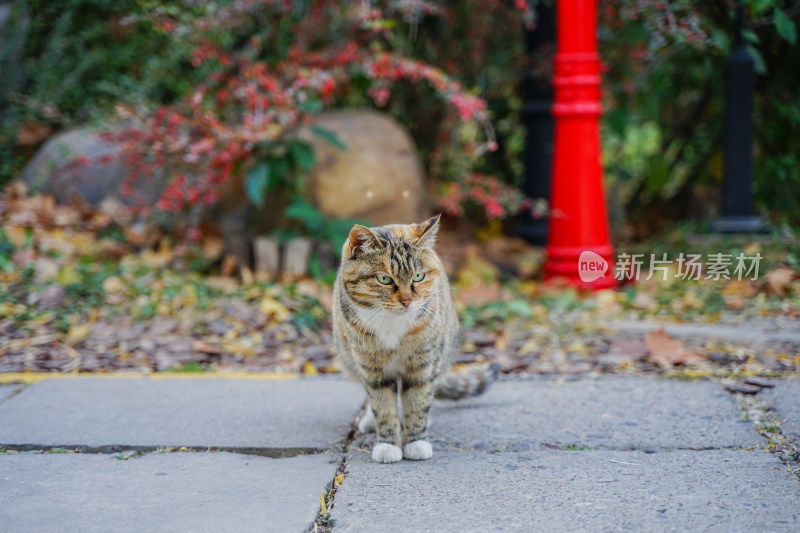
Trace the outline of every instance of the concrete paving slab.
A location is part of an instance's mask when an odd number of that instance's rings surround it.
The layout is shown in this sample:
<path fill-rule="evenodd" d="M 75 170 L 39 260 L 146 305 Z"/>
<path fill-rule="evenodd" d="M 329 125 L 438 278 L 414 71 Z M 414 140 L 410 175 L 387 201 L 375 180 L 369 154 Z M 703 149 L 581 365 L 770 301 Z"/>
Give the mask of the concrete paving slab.
<path fill-rule="evenodd" d="M 525 450 L 549 445 L 624 449 L 665 448 L 712 448 L 762 446 L 763 441 L 750 422 L 744 421 L 733 399 L 721 386 L 710 382 L 683 382 L 632 377 L 602 377 L 597 379 L 586 378 L 570 381 L 547 379 L 528 379 L 497 383 L 484 396 L 455 402 L 436 402 L 432 411 L 431 438 L 438 449 Z"/>
<path fill-rule="evenodd" d="M 16 392 L 20 387 L 20 385 L 0 385 L 0 402 L 8 398 Z"/>
<path fill-rule="evenodd" d="M 309 451 L 330 449 L 347 436 L 355 416 L 364 400 L 364 393 L 359 386 L 343 379 L 272 380 L 76 378 L 44 381 L 29 387 L 0 405 L 0 445 L 82 446 L 100 451 L 174 446 L 272 449 L 279 455 L 305 450 Z"/>
<path fill-rule="evenodd" d="M 177 531 L 220 532 L 306 531 L 314 521 L 319 508 L 320 493 L 333 478 L 338 466 L 338 457 L 330 454 L 277 459 L 226 453 L 153 454 L 122 461 L 108 455 L 76 454 L 25 454 L 0 456 L 0 523 L 4 532 L 173 532 Z"/>
<path fill-rule="evenodd" d="M 750 531 L 795 532 L 800 530 L 800 482 L 772 455 L 762 450 L 675 451 L 654 453 L 606 451 L 547 451 L 493 454 L 477 452 L 443 452 L 424 462 L 404 461 L 389 465 L 372 463 L 367 453 L 352 454 L 348 475 L 336 494 L 332 514 L 336 533 L 412 531 L 416 532 L 557 531 L 707 531 L 743 532 Z"/>
<path fill-rule="evenodd" d="M 642 333 L 662 329 L 669 335 L 677 337 L 694 337 L 723 339 L 734 342 L 769 343 L 767 342 L 800 343 L 800 334 L 797 320 L 793 320 L 786 323 L 776 323 L 775 321 L 751 320 L 743 324 L 733 324 L 729 325 L 717 324 L 683 324 L 636 321 L 614 321 L 604 324 L 605 329 L 609 331 L 620 331 L 636 333 Z"/>
<path fill-rule="evenodd" d="M 800 381 L 796 380 L 790 381 L 781 381 L 773 380 L 775 387 L 772 389 L 766 389 L 763 394 L 765 403 L 776 410 L 783 423 L 781 428 L 784 435 L 800 438 Z"/>

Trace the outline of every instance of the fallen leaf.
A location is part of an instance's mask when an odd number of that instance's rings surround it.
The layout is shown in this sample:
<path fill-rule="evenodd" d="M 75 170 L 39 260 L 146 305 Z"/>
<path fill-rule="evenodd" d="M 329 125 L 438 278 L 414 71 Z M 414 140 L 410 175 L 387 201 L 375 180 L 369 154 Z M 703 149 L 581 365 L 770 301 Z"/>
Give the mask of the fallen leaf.
<path fill-rule="evenodd" d="M 208 354 L 213 355 L 219 355 L 222 353 L 220 349 L 206 342 L 202 341 L 195 341 L 192 345 L 192 350 L 196 352 Z"/>
<path fill-rule="evenodd" d="M 32 120 L 25 123 L 20 129 L 17 136 L 17 144 L 24 146 L 33 146 L 38 144 L 49 137 L 53 132 L 52 128 L 44 124 Z"/>
<path fill-rule="evenodd" d="M 495 349 L 502 351 L 508 350 L 509 343 L 507 335 L 505 331 L 501 331 L 497 336 L 495 340 L 494 345 Z"/>
<path fill-rule="evenodd" d="M 749 280 L 730 280 L 721 292 L 727 306 L 733 309 L 743 309 L 749 301 L 757 292 L 756 286 Z"/>
<path fill-rule="evenodd" d="M 245 266 L 240 269 L 240 274 L 242 279 L 242 283 L 246 285 L 250 285 L 255 282 L 255 278 L 250 268 Z"/>
<path fill-rule="evenodd" d="M 616 291 L 608 289 L 604 290 L 598 291 L 597 296 L 597 310 L 603 313 L 610 312 L 618 307 L 618 303 L 619 293 Z"/>
<path fill-rule="evenodd" d="M 161 242 L 157 251 L 149 250 L 144 250 L 140 255 L 142 262 L 150 268 L 159 269 L 166 267 L 173 260 L 173 254 L 169 244 L 165 238 Z"/>
<path fill-rule="evenodd" d="M 221 257 L 224 251 L 224 244 L 221 238 L 215 237 L 204 237 L 202 241 L 202 247 L 203 253 L 208 260 L 216 260 Z"/>
<path fill-rule="evenodd" d="M 93 328 L 93 324 L 85 323 L 87 324 L 80 324 L 70 327 L 70 328 L 67 334 L 66 343 L 69 345 L 75 345 L 80 343 L 87 339 Z"/>
<path fill-rule="evenodd" d="M 142 246 L 147 242 L 148 238 L 149 229 L 145 223 L 142 222 L 138 222 L 129 226 L 125 226 L 123 230 L 127 242 L 134 246 L 138 247 Z"/>
<path fill-rule="evenodd" d="M 280 322 L 287 320 L 291 315 L 291 313 L 285 305 L 277 300 L 266 295 L 261 301 L 259 308 L 263 314 Z"/>
<path fill-rule="evenodd" d="M 637 292 L 633 302 L 634 307 L 644 310 L 652 310 L 657 308 L 657 303 L 654 297 L 650 293 L 644 292 Z"/>
<path fill-rule="evenodd" d="M 498 301 L 502 299 L 502 287 L 499 282 L 495 281 L 488 284 L 479 284 L 462 286 L 457 291 L 457 297 L 459 302 L 469 306 L 479 306 Z"/>
<path fill-rule="evenodd" d="M 235 257 L 231 255 L 227 255 L 224 259 L 222 264 L 221 271 L 222 276 L 229 277 L 233 275 L 236 269 L 237 261 Z"/>
<path fill-rule="evenodd" d="M 650 354 L 650 360 L 662 369 L 668 369 L 677 365 L 688 365 L 700 362 L 706 359 L 704 356 L 686 348 L 684 343 L 669 336 L 663 329 L 648 332 L 645 336 L 645 344 Z"/>
<path fill-rule="evenodd" d="M 333 301 L 332 290 L 327 287 L 322 287 L 318 295 L 318 300 L 320 304 L 325 310 L 327 313 L 331 313 L 333 305 Z"/>
<path fill-rule="evenodd" d="M 125 287 L 125 285 L 119 277 L 114 276 L 110 276 L 103 281 L 102 286 L 104 291 L 108 294 L 116 294 L 121 292 Z"/>
<path fill-rule="evenodd" d="M 303 373 L 308 376 L 315 376 L 319 374 L 318 370 L 317 369 L 311 361 L 306 361 L 303 367 Z"/>
<path fill-rule="evenodd" d="M 491 285 L 497 280 L 499 272 L 495 266 L 481 257 L 480 247 L 473 245 L 469 245 L 465 253 L 465 259 L 464 264 L 458 273 L 456 285 L 460 287 L 471 287 L 477 285 Z"/>
<path fill-rule="evenodd" d="M 67 263 L 60 271 L 57 277 L 57 282 L 61 285 L 65 286 L 70 284 L 79 282 L 82 278 L 73 265 Z"/>
<path fill-rule="evenodd" d="M 794 269 L 787 267 L 780 267 L 771 271 L 765 276 L 765 280 L 768 292 L 780 296 L 784 296 L 786 293 L 794 277 Z"/>
<path fill-rule="evenodd" d="M 643 359 L 648 353 L 647 347 L 640 339 L 626 339 L 615 338 L 611 342 L 609 353 L 617 355 L 623 355 L 635 360 Z"/>

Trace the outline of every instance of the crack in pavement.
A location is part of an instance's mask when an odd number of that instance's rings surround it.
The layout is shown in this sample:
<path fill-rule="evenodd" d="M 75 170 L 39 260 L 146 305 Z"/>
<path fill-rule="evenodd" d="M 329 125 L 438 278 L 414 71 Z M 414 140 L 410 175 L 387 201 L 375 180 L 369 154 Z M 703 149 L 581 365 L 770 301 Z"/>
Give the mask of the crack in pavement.
<path fill-rule="evenodd" d="M 349 448 L 356 437 L 358 429 L 358 423 L 360 419 L 366 411 L 367 407 L 366 400 L 355 417 L 349 431 L 343 442 L 341 451 L 342 455 L 342 459 L 333 479 L 322 489 L 323 499 L 320 503 L 320 510 L 316 518 L 307 531 L 311 533 L 330 533 L 334 525 L 334 521 L 330 519 L 330 514 L 333 508 L 335 495 L 338 489 L 345 480 L 347 476 L 348 456 Z"/>
<path fill-rule="evenodd" d="M 19 384 L 17 389 L 16 389 L 9 394 L 9 395 L 4 398 L 0 399 L 0 404 L 6 402 L 20 394 L 21 392 L 27 388 L 27 385 L 23 384 Z"/>
<path fill-rule="evenodd" d="M 286 448 L 232 447 L 204 447 L 175 445 L 175 446 L 164 445 L 158 446 L 113 444 L 96 446 L 67 444 L 52 445 L 30 444 L 0 444 L 0 455 L 7 452 L 76 453 L 109 455 L 132 451 L 137 457 L 152 453 L 187 453 L 210 452 L 225 452 L 246 455 L 252 455 L 270 458 L 288 458 L 306 455 L 317 455 L 330 453 L 332 450 L 327 449 L 296 447 Z"/>
<path fill-rule="evenodd" d="M 754 427 L 759 434 L 767 440 L 767 445 L 765 449 L 777 456 L 780 461 L 786 466 L 788 470 L 800 480 L 800 444 L 792 437 L 782 433 L 782 421 L 775 409 L 767 404 L 761 396 L 761 390 L 754 394 L 747 394 L 729 391 L 735 400 L 745 419 L 753 422 Z"/>

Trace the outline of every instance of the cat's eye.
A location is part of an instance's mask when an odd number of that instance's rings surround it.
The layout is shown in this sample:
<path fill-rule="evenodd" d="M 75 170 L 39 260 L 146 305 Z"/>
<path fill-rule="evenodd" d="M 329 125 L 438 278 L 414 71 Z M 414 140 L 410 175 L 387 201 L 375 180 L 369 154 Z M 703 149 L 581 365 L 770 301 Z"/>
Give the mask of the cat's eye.
<path fill-rule="evenodd" d="M 383 275 L 379 275 L 378 274 L 377 279 L 381 284 L 385 285 L 389 285 L 393 283 L 393 281 L 391 277 Z"/>
<path fill-rule="evenodd" d="M 412 279 L 414 282 L 418 282 L 422 281 L 425 277 L 425 273 L 424 272 L 420 272 L 416 274 L 415 274 Z"/>

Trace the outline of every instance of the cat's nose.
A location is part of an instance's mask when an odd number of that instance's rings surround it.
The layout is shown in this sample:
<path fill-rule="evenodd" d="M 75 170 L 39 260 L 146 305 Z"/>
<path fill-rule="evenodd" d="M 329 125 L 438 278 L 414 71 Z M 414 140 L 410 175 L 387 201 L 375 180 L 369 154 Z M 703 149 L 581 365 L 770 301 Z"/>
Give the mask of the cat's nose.
<path fill-rule="evenodd" d="M 401 299 L 400 301 L 404 306 L 407 309 L 412 301 L 411 299 Z"/>

